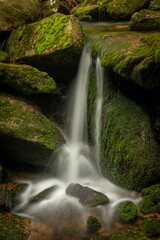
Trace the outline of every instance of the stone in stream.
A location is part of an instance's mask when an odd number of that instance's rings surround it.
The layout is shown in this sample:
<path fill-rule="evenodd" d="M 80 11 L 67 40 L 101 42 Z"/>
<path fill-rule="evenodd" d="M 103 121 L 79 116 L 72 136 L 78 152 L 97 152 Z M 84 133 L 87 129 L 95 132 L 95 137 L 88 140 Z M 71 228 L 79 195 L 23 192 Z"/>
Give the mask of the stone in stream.
<path fill-rule="evenodd" d="M 88 187 L 84 187 L 79 184 L 77 184 L 71 183 L 66 190 L 66 192 L 67 194 L 72 196 L 78 198 L 81 204 L 88 207 L 96 207 L 100 205 L 104 205 L 108 203 L 109 203 L 109 198 L 107 196 L 100 192 L 98 192 Z"/>
<path fill-rule="evenodd" d="M 31 202 L 35 202 L 40 201 L 46 198 L 55 190 L 56 190 L 57 186 L 53 186 L 51 187 L 46 189 L 36 195 L 31 201 Z"/>
<path fill-rule="evenodd" d="M 117 213 L 118 217 L 122 222 L 126 223 L 130 223 L 134 222 L 135 218 L 136 220 L 137 214 L 137 208 L 131 201 L 128 201 L 120 203 L 118 207 L 117 208 Z"/>
<path fill-rule="evenodd" d="M 101 228 L 101 224 L 97 218 L 93 216 L 89 216 L 86 223 L 87 227 L 87 229 L 88 233 L 92 233 L 100 229 Z"/>

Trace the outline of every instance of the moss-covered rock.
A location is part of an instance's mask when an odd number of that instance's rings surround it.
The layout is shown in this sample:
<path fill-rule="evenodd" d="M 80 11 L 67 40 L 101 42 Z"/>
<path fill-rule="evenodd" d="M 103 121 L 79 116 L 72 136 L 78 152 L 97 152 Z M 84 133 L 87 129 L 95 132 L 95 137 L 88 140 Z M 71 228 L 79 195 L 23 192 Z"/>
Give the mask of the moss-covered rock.
<path fill-rule="evenodd" d="M 132 15 L 130 25 L 130 29 L 133 30 L 150 30 L 160 30 L 160 12 L 156 11 L 146 10 L 148 9 L 144 9 Z"/>
<path fill-rule="evenodd" d="M 0 32 L 3 31 L 10 31 L 18 27 L 27 23 L 29 23 L 37 21 L 39 18 L 39 1 L 37 0 L 27 0 L 29 1 L 21 0 L 11 0 L 13 1 L 7 0 L 1 0 L 0 3 Z"/>
<path fill-rule="evenodd" d="M 58 13 L 51 16 L 33 24 L 26 25 L 23 27 L 21 27 L 11 33 L 7 45 L 7 50 L 10 57 L 11 61 L 21 61 L 21 63 L 26 63 L 46 72 L 55 79 L 68 80 L 68 76 L 69 77 L 73 76 L 79 61 L 79 58 L 83 48 L 83 43 L 84 37 L 83 33 L 82 28 L 78 19 L 72 15 L 66 16 Z"/>
<path fill-rule="evenodd" d="M 151 127 L 150 120 L 148 116 L 141 107 L 132 100 L 126 97 L 119 92 L 109 92 L 110 91 L 108 88 L 108 94 L 110 94 L 106 99 L 107 105 L 105 106 L 106 110 L 106 119 L 104 124 L 101 142 L 101 146 L 102 170 L 107 177 L 116 184 L 129 189 L 134 189 L 138 191 L 156 182 L 160 177 L 160 163 L 158 160 L 158 145 Z"/>
<path fill-rule="evenodd" d="M 8 60 L 8 54 L 5 52 L 1 50 L 0 51 L 0 62 L 7 62 Z"/>
<path fill-rule="evenodd" d="M 66 190 L 66 192 L 67 194 L 72 196 L 78 198 L 81 203 L 85 206 L 91 207 L 96 207 L 100 205 L 103 205 L 108 204 L 109 200 L 109 198 L 105 195 L 102 193 L 96 191 L 88 187 L 84 187 L 79 184 L 70 184 Z"/>
<path fill-rule="evenodd" d="M 45 93 L 53 94 L 57 92 L 58 94 L 58 89 L 56 88 L 56 84 L 54 80 L 46 73 L 38 70 L 37 69 L 27 65 L 20 65 L 12 64 L 0 63 L 0 86 L 8 86 L 23 94 L 28 94 L 26 95 L 35 94 L 47 94 Z"/>
<path fill-rule="evenodd" d="M 97 218 L 93 216 L 89 216 L 86 223 L 87 227 L 87 229 L 88 233 L 92 233 L 100 229 L 98 228 L 101 228 L 101 224 Z"/>
<path fill-rule="evenodd" d="M 92 47 L 92 51 L 94 56 L 96 55 L 100 56 L 101 62 L 102 67 L 109 67 L 113 69 L 113 71 L 121 75 L 125 79 L 151 91 L 152 90 L 157 90 L 160 86 L 159 70 L 160 64 L 160 33 L 156 33 L 148 34 L 139 34 L 141 33 L 133 34 L 121 34 L 113 36 L 107 36 L 99 39 L 94 42 Z"/>
<path fill-rule="evenodd" d="M 160 222 L 158 221 L 154 218 L 150 218 L 143 220 L 140 224 L 139 226 L 142 231 L 145 235 L 150 236 L 148 237 L 160 236 Z"/>
<path fill-rule="evenodd" d="M 49 196 L 56 188 L 56 186 L 55 186 L 48 188 L 41 192 L 36 195 L 31 201 L 34 202 L 40 201 L 44 199 L 49 197 Z"/>
<path fill-rule="evenodd" d="M 149 240 L 149 238 L 141 231 L 139 229 L 130 227 L 130 228 L 127 229 L 123 231 L 121 231 L 114 233 L 110 236 L 109 237 L 108 239 L 111 240 Z"/>
<path fill-rule="evenodd" d="M 126 202 L 124 202 L 119 205 L 117 209 L 117 213 L 118 217 L 121 221 L 126 223 L 130 223 L 134 222 L 135 218 L 136 220 L 137 214 L 137 209 L 135 205 L 136 204 L 131 203 L 133 202 L 128 201 Z"/>
<path fill-rule="evenodd" d="M 89 15 L 82 15 L 78 17 L 79 21 L 90 22 L 92 22 L 92 17 Z"/>
<path fill-rule="evenodd" d="M 160 0 L 152 0 L 150 3 L 149 8 L 150 10 L 155 11 L 160 11 Z"/>
<path fill-rule="evenodd" d="M 9 158 L 12 162 L 3 162 L 8 165 L 9 165 L 14 161 L 15 162 L 23 164 L 27 164 L 32 166 L 45 167 L 48 159 L 57 149 L 62 138 L 60 133 L 52 122 L 51 122 L 42 114 L 35 107 L 21 99 L 20 99 L 2 94 L 1 93 L 0 100 L 0 149 L 1 155 L 5 155 L 4 160 Z M 13 165 L 16 167 L 16 164 Z"/>
<path fill-rule="evenodd" d="M 134 13 L 140 10 L 148 3 L 149 3 L 149 0 L 125 0 L 121 1 L 117 0 L 99 0 L 99 4 L 103 7 L 106 8 L 107 15 L 111 18 L 116 20 L 129 19 L 133 13 Z"/>
<path fill-rule="evenodd" d="M 78 17 L 85 15 L 89 15 L 91 16 L 93 20 L 98 20 L 99 13 L 98 9 L 98 5 L 97 4 L 89 5 L 84 5 L 84 3 L 81 4 L 72 9 L 71 14 L 72 14 Z"/>
<path fill-rule="evenodd" d="M 158 185 L 154 185 L 148 188 L 143 189 L 142 192 L 142 199 L 140 203 L 140 211 L 145 214 L 154 213 L 160 213 L 160 184 L 156 184 Z"/>

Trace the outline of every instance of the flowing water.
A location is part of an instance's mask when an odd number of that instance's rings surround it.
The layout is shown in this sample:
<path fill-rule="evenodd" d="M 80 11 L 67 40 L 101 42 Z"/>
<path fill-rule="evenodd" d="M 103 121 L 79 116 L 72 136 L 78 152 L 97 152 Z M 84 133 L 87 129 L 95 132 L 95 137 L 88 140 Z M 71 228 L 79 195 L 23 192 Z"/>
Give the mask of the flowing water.
<path fill-rule="evenodd" d="M 88 81 L 91 64 L 91 58 L 89 48 L 85 47 L 82 54 L 73 95 L 74 95 L 71 106 L 72 109 L 69 114 L 70 124 L 68 137 L 66 143 L 60 149 L 58 157 L 58 171 L 57 178 L 48 178 L 37 181 L 23 181 L 28 183 L 28 186 L 26 190 L 20 197 L 21 202 L 14 210 L 15 213 L 23 216 L 27 216 L 38 220 L 44 222 L 58 231 L 59 231 L 63 228 L 65 224 L 79 231 L 78 236 L 84 236 L 86 229 L 85 223 L 89 212 L 94 211 L 83 207 L 77 199 L 66 194 L 66 189 L 70 183 L 78 183 L 84 186 L 87 186 L 93 189 L 101 192 L 105 194 L 109 197 L 110 201 L 109 205 L 97 207 L 96 213 L 101 219 L 103 225 L 106 229 L 109 228 L 112 222 L 115 209 L 118 203 L 126 200 L 130 200 L 136 204 L 139 202 L 139 197 L 132 196 L 132 192 L 128 191 L 116 186 L 102 176 L 98 166 L 99 158 L 100 144 L 99 142 L 101 130 L 101 116 L 103 100 L 103 77 L 104 79 L 103 69 L 101 68 L 99 59 L 97 59 L 96 67 L 97 97 L 95 115 L 95 153 L 89 146 L 87 140 L 87 105 Z M 35 202 L 33 200 L 37 194 L 50 187 L 53 187 L 52 192 L 43 200 Z"/>

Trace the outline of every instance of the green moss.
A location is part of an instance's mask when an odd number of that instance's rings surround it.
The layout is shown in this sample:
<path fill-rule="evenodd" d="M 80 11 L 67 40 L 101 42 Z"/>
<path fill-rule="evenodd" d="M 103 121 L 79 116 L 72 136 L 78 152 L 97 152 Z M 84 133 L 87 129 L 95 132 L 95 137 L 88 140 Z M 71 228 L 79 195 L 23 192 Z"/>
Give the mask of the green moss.
<path fill-rule="evenodd" d="M 145 234 L 138 229 L 136 228 L 131 228 L 131 227 L 127 229 L 126 230 L 117 232 L 111 235 L 108 239 L 111 240 L 148 240 L 150 239 L 146 236 L 145 235 Z"/>
<path fill-rule="evenodd" d="M 79 21 L 90 22 L 92 22 L 92 17 L 89 15 L 82 15 L 78 17 Z"/>
<path fill-rule="evenodd" d="M 91 226 L 96 227 L 94 226 L 98 227 L 101 227 L 101 225 L 97 218 L 93 216 L 89 216 L 87 220 L 87 223 L 86 223 L 88 227 L 93 227 Z"/>
<path fill-rule="evenodd" d="M 101 193 L 100 193 L 92 199 L 88 205 L 88 206 L 92 208 L 92 207 L 96 207 L 100 205 L 104 205 L 109 203 L 109 198 L 105 195 Z"/>
<path fill-rule="evenodd" d="M 84 15 L 89 15 L 94 19 L 98 17 L 98 7 L 97 5 L 93 5 L 81 6 L 78 5 L 78 6 L 72 9 L 71 14 L 72 14 L 78 17 Z"/>
<path fill-rule="evenodd" d="M 1 50 L 0 51 L 0 62 L 7 62 L 8 60 L 8 54 L 5 52 Z"/>
<path fill-rule="evenodd" d="M 40 201 L 46 198 L 48 198 L 49 195 L 55 190 L 55 186 L 48 188 L 36 195 L 31 201 L 34 202 Z"/>
<path fill-rule="evenodd" d="M 52 93 L 58 93 L 58 89 L 56 88 L 56 84 L 54 80 L 46 73 L 45 72 L 41 72 L 35 68 L 25 65 L 14 65 L 2 63 L 0 63 L 0 85 L 9 86 L 18 91 L 24 94 L 31 94 Z"/>
<path fill-rule="evenodd" d="M 150 237 L 157 236 L 159 236 L 160 234 L 160 221 L 159 223 L 156 219 L 152 218 L 148 218 L 148 219 L 143 220 L 140 224 L 139 226 L 143 233 Z"/>
<path fill-rule="evenodd" d="M 142 199 L 140 203 L 140 211 L 145 214 L 153 213 L 157 213 L 156 212 L 160 213 L 160 184 L 156 184 L 158 185 L 154 185 L 148 188 L 142 190 Z"/>
<path fill-rule="evenodd" d="M 160 0 L 153 0 L 150 2 L 149 9 L 155 11 L 159 11 L 160 9 Z"/>
<path fill-rule="evenodd" d="M 157 160 L 158 154 L 158 146 L 155 140 L 154 133 L 153 135 L 152 131 L 149 118 L 143 110 L 131 100 L 127 98 L 119 93 L 113 93 L 112 99 L 107 98 L 107 110 L 105 129 L 103 133 L 101 147 L 102 145 L 102 161 L 104 165 L 103 170 L 105 175 L 109 178 L 115 183 L 123 187 L 130 189 L 140 190 L 151 183 L 151 181 L 155 182 L 159 176 L 160 170 L 160 164 Z"/>
<path fill-rule="evenodd" d="M 118 216 L 121 221 L 126 223 L 130 223 L 134 222 L 135 218 L 136 220 L 137 214 L 137 209 L 136 207 L 132 202 L 128 201 L 126 202 L 124 202 L 119 205 L 117 211 Z"/>

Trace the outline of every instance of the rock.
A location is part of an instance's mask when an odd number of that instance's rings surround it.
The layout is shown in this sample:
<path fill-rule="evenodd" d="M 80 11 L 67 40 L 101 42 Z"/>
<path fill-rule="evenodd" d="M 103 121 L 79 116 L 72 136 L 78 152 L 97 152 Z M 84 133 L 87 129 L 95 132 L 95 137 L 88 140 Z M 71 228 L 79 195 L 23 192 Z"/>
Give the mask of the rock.
<path fill-rule="evenodd" d="M 113 71 L 121 76 L 121 77 L 150 91 L 158 91 L 160 88 L 160 73 L 159 69 L 160 65 L 160 33 L 156 33 L 144 34 L 137 33 L 133 34 L 121 34 L 113 36 L 108 36 L 101 38 L 97 40 L 93 43 L 92 48 L 93 55 L 98 55 L 101 60 L 101 65 L 104 67 L 110 67 Z"/>
<path fill-rule="evenodd" d="M 87 224 L 86 222 L 88 233 L 92 233 L 100 229 L 98 228 L 101 228 L 101 224 L 97 218 L 93 216 L 89 216 L 87 220 Z"/>
<path fill-rule="evenodd" d="M 140 211 L 145 214 L 154 213 L 160 213 L 160 184 L 156 184 L 158 185 L 154 185 L 150 187 L 146 188 L 142 190 L 142 199 L 140 203 Z"/>
<path fill-rule="evenodd" d="M 53 15 L 38 22 L 21 27 L 16 30 L 12 32 L 7 43 L 7 50 L 10 57 L 11 61 L 14 61 L 28 64 L 41 70 L 46 72 L 57 81 L 61 80 L 68 81 L 68 79 L 72 79 L 73 74 L 74 75 L 78 65 L 80 56 L 83 48 L 83 33 L 82 28 L 79 21 L 76 17 L 72 16 L 66 16 L 58 13 Z"/>
<path fill-rule="evenodd" d="M 125 230 L 119 231 L 115 233 L 114 233 L 108 237 L 108 240 L 147 240 L 151 239 L 146 236 L 145 235 L 143 232 L 136 228 L 130 227 Z"/>
<path fill-rule="evenodd" d="M 10 31 L 18 27 L 27 23 L 31 23 L 37 21 L 39 18 L 39 1 L 37 0 L 27 0 L 29 1 L 21 0 L 11 0 L 13 1 L 7 0 L 0 0 L 0 32 L 6 31 Z"/>
<path fill-rule="evenodd" d="M 38 70 L 37 69 L 27 65 L 20 65 L 12 64 L 0 63 L 0 86 L 8 86 L 19 92 L 23 94 L 31 95 L 32 94 L 53 94 L 57 92 L 58 94 L 58 89 L 56 88 L 56 84 L 54 80 L 46 73 Z"/>
<path fill-rule="evenodd" d="M 130 29 L 135 31 L 147 30 L 160 30 L 160 12 L 156 11 L 146 10 L 148 9 L 144 9 L 132 15 L 130 25 Z"/>
<path fill-rule="evenodd" d="M 72 9 L 71 14 L 72 14 L 77 17 L 83 16 L 85 15 L 89 15 L 91 16 L 93 20 L 98 20 L 99 14 L 98 5 L 96 4 L 87 4 L 85 1 L 83 4 L 83 2 L 77 6 L 76 7 Z"/>
<path fill-rule="evenodd" d="M 0 51 L 0 62 L 7 62 L 8 60 L 8 54 L 5 52 L 1 50 Z"/>
<path fill-rule="evenodd" d="M 140 223 L 140 225 L 139 226 L 142 231 L 145 235 L 150 236 L 148 237 L 160 236 L 160 222 L 158 221 L 154 218 L 148 218 L 144 220 Z"/>
<path fill-rule="evenodd" d="M 92 17 L 89 15 L 82 15 L 78 17 L 79 21 L 88 22 L 92 22 Z"/>
<path fill-rule="evenodd" d="M 130 223 L 134 222 L 137 216 L 137 207 L 132 202 L 128 201 L 126 202 L 124 202 L 120 203 L 117 209 L 117 213 L 118 217 L 122 222 L 126 223 Z"/>
<path fill-rule="evenodd" d="M 11 191 L 4 185 L 0 185 L 0 208 L 7 211 L 10 211 L 12 207 L 12 198 Z"/>
<path fill-rule="evenodd" d="M 41 192 L 36 195 L 31 201 L 31 202 L 35 202 L 40 201 L 46 198 L 48 198 L 48 197 L 56 188 L 56 186 L 51 186 L 53 187 L 48 188 Z"/>
<path fill-rule="evenodd" d="M 111 92 L 110 93 L 108 89 L 109 96 L 103 101 L 107 101 L 106 112 L 106 118 L 103 125 L 104 126 L 102 135 L 101 144 L 101 150 L 102 162 L 101 160 L 103 174 L 108 178 L 114 183 L 122 187 L 139 191 L 148 186 L 157 182 L 160 177 L 160 163 L 158 160 L 158 145 L 155 138 L 151 125 L 149 116 L 145 113 L 143 109 L 132 100 L 124 96 L 119 92 L 117 93 Z"/>
<path fill-rule="evenodd" d="M 5 160 L 5 164 L 10 165 L 14 165 L 11 167 L 16 167 L 17 162 L 19 167 L 21 163 L 22 164 L 39 167 L 46 167 L 47 162 L 49 158 L 57 149 L 62 141 L 62 137 L 59 131 L 53 123 L 42 114 L 41 115 L 40 111 L 30 104 L 21 99 L 12 96 L 1 94 L 0 97 L 0 146 L 1 146 L 0 150 L 1 156 L 5 155 L 5 159 L 9 159 L 10 161 Z"/>
<path fill-rule="evenodd" d="M 148 3 L 149 3 L 149 0 L 129 0 L 131 1 L 125 0 L 121 1 L 117 0 L 108 0 L 110 1 L 103 0 L 99 0 L 98 3 L 102 10 L 106 9 L 106 14 L 111 18 L 117 20 L 121 20 L 126 19 L 124 20 L 130 19 L 131 15 L 136 12 L 140 10 Z"/>
<path fill-rule="evenodd" d="M 160 11 L 160 0 L 152 0 L 150 3 L 149 8 L 150 10 L 155 11 Z"/>
<path fill-rule="evenodd" d="M 53 1 L 47 0 L 41 3 L 41 9 L 43 17 L 44 18 L 45 18 L 53 14 L 58 12 L 64 14 L 68 15 L 70 12 L 69 10 L 61 1 L 57 0 Z"/>
<path fill-rule="evenodd" d="M 71 183 L 66 190 L 66 192 L 67 194 L 72 196 L 78 198 L 80 202 L 81 203 L 85 206 L 90 207 L 96 207 L 100 205 L 104 205 L 108 203 L 109 201 L 108 197 L 102 193 L 96 191 L 88 187 L 84 187 L 79 184 L 77 184 Z"/>

